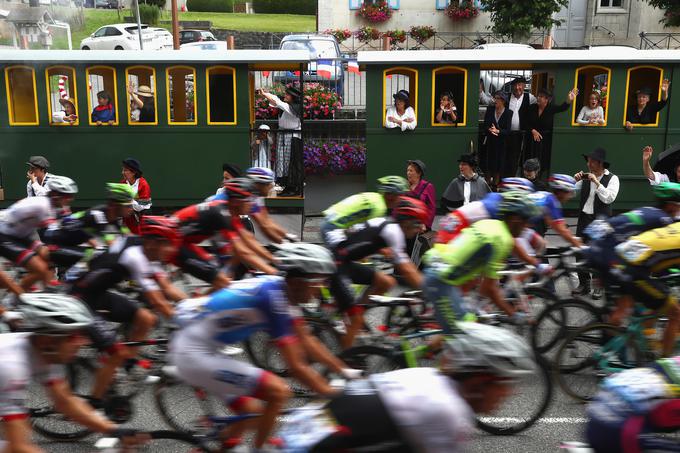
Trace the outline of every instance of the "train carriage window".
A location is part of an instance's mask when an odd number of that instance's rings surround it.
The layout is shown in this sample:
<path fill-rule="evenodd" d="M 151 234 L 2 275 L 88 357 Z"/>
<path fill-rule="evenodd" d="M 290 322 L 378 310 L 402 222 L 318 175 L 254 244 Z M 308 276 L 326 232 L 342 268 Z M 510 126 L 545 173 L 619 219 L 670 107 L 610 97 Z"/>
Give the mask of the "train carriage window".
<path fill-rule="evenodd" d="M 659 123 L 659 111 L 666 105 L 665 96 L 662 92 L 663 74 L 663 69 L 652 66 L 637 66 L 628 69 L 626 85 L 626 107 L 624 119 L 624 126 L 634 126 L 657 127 Z"/>
<path fill-rule="evenodd" d="M 197 124 L 196 116 L 195 89 L 196 72 L 194 68 L 180 66 L 166 68 L 167 105 L 168 117 L 168 124 L 173 125 L 193 125 Z"/>
<path fill-rule="evenodd" d="M 27 66 L 10 66 L 5 68 L 6 88 L 6 92 L 8 107 L 9 121 L 10 125 L 39 125 L 35 73 L 34 69 Z"/>
<path fill-rule="evenodd" d="M 86 76 L 88 85 L 87 97 L 89 113 L 88 119 L 89 125 L 119 125 L 119 120 L 117 100 L 117 89 L 116 72 L 114 68 L 106 66 L 95 66 L 86 68 Z"/>
<path fill-rule="evenodd" d="M 608 114 L 609 88 L 611 76 L 611 70 L 606 67 L 590 65 L 577 68 L 575 75 L 575 86 L 579 89 L 579 93 L 576 99 L 573 103 L 572 118 L 572 126 L 606 126 Z"/>
<path fill-rule="evenodd" d="M 449 66 L 434 69 L 432 75 L 432 126 L 455 126 L 453 125 L 465 126 L 466 122 L 465 116 L 467 101 L 467 70 L 465 69 L 453 66 Z"/>
<path fill-rule="evenodd" d="M 395 104 L 395 96 L 399 93 L 404 97 L 408 93 L 408 104 L 413 110 L 417 124 L 418 110 L 417 105 L 418 95 L 417 91 L 418 83 L 418 71 L 407 67 L 396 67 L 387 69 L 383 73 L 383 103 L 384 109 L 382 113 L 382 121 L 384 127 L 401 127 L 393 121 L 388 122 L 388 118 L 387 111 L 394 108 Z"/>
<path fill-rule="evenodd" d="M 156 78 L 155 69 L 151 67 L 141 66 L 134 66 L 126 69 L 128 121 L 130 126 L 141 125 L 158 125 Z"/>
<path fill-rule="evenodd" d="M 76 80 L 75 71 L 72 67 L 59 66 L 47 67 L 45 71 L 47 94 L 48 111 L 50 115 L 50 125 L 60 126 L 79 125 L 77 101 Z"/>
<path fill-rule="evenodd" d="M 236 125 L 236 91 L 235 72 L 234 68 L 223 66 L 215 66 L 206 69 L 207 86 L 206 86 L 208 109 L 208 119 L 207 123 L 210 125 Z"/>

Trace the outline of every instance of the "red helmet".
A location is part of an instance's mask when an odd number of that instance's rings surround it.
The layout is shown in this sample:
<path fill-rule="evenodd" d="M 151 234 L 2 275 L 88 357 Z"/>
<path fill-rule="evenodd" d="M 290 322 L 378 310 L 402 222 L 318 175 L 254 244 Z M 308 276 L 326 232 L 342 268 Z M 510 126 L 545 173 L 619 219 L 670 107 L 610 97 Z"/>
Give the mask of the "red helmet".
<path fill-rule="evenodd" d="M 394 208 L 392 215 L 397 221 L 408 220 L 417 220 L 423 224 L 428 221 L 429 215 L 426 205 L 421 200 L 406 196 L 400 196 L 396 208 Z"/>
<path fill-rule="evenodd" d="M 165 239 L 176 245 L 179 241 L 179 232 L 177 228 L 178 225 L 176 219 L 163 216 L 152 216 L 146 215 L 141 217 L 140 228 L 140 235 L 146 237 L 157 237 Z"/>

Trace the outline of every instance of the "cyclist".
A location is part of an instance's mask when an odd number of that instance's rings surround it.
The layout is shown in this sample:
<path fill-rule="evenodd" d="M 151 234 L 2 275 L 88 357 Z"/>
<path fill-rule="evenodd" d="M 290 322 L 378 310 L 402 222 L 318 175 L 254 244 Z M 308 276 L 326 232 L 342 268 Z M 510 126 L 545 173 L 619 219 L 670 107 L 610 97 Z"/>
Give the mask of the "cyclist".
<path fill-rule="evenodd" d="M 126 432 L 134 435 L 131 430 L 124 430 L 98 413 L 83 399 L 73 395 L 66 379 L 64 365 L 73 360 L 81 346 L 87 343 L 85 331 L 94 321 L 92 314 L 80 301 L 64 295 L 35 293 L 22 295 L 18 307 L 23 317 L 22 326 L 30 332 L 4 334 L 0 336 L 0 427 L 7 444 L 3 451 L 14 452 L 42 452 L 31 440 L 31 427 L 27 405 L 30 381 L 35 380 L 45 386 L 55 408 L 69 419 L 81 424 L 94 431 L 120 437 Z"/>
<path fill-rule="evenodd" d="M 367 257 L 387 249 L 386 255 L 392 260 L 395 270 L 407 284 L 415 288 L 420 288 L 422 284 L 422 276 L 405 251 L 406 240 L 414 237 L 420 232 L 428 217 L 427 207 L 419 200 L 402 195 L 398 200 L 391 217 L 377 217 L 355 225 L 345 234 L 346 239 L 330 247 L 338 264 L 338 271 L 332 276 L 329 290 L 334 297 L 339 309 L 347 314 L 346 334 L 343 338 L 343 347 L 350 347 L 363 324 L 363 310 L 360 306 L 368 303 L 370 295 L 383 294 L 396 285 L 397 281 L 394 277 L 378 271 L 374 267 L 357 262 Z M 359 299 L 359 306 L 355 305 L 355 299 L 351 289 L 345 281 L 368 286 Z"/>
<path fill-rule="evenodd" d="M 327 247 L 331 248 L 346 239 L 346 231 L 352 226 L 379 217 L 385 217 L 396 205 L 401 195 L 409 191 L 409 185 L 405 178 L 398 176 L 385 176 L 377 180 L 377 192 L 365 192 L 351 196 L 333 205 L 324 211 L 324 220 L 320 227 L 322 239 Z"/>
<path fill-rule="evenodd" d="M 437 244 L 425 254 L 426 267 L 424 288 L 426 299 L 435 304 L 435 316 L 446 334 L 454 330 L 455 320 L 464 316 L 468 311 L 459 287 L 482 276 L 480 293 L 490 298 L 495 305 L 519 322 L 525 316 L 504 300 L 498 281 L 498 271 L 502 269 L 513 248 L 515 238 L 521 234 L 528 224 L 528 220 L 538 213 L 536 206 L 525 193 L 517 191 L 505 192 L 498 206 L 498 215 L 502 220 L 487 219 L 481 220 L 462 230 L 454 240 L 445 244 Z"/>
<path fill-rule="evenodd" d="M 616 246 L 615 251 L 623 260 L 624 266 L 612 271 L 623 285 L 623 293 L 621 300 L 624 312 L 630 309 L 635 302 L 643 304 L 646 308 L 666 315 L 668 320 L 662 341 L 662 356 L 671 356 L 674 352 L 675 342 L 680 326 L 680 309 L 676 297 L 672 294 L 668 285 L 657 279 L 649 277 L 653 275 L 661 275 L 677 264 L 680 256 L 680 222 L 676 222 L 667 226 L 650 230 L 632 237 Z"/>
<path fill-rule="evenodd" d="M 140 225 L 141 237 L 135 236 L 122 237 L 114 241 L 107 252 L 98 256 L 90 261 L 90 271 L 75 281 L 70 289 L 70 293 L 83 301 L 94 311 L 99 313 L 104 319 L 127 326 L 129 341 L 139 341 L 144 339 L 156 322 L 156 317 L 150 310 L 140 307 L 138 303 L 119 293 L 112 291 L 115 286 L 124 280 L 132 280 L 140 289 L 141 295 L 147 303 L 166 318 L 172 317 L 175 308 L 166 299 L 177 301 L 185 299 L 186 295 L 172 284 L 157 263 L 162 262 L 167 263 L 177 247 L 178 238 L 176 222 L 161 216 L 143 216 Z M 137 349 L 119 347 L 113 339 L 99 329 L 91 329 L 91 335 L 95 345 L 99 350 L 106 351 L 109 355 L 97 372 L 92 396 L 95 403 L 102 399 L 111 383 L 116 369 L 127 359 L 132 360 Z"/>
<path fill-rule="evenodd" d="M 45 228 L 54 221 L 57 216 L 57 210 L 66 210 L 78 189 L 74 181 L 68 177 L 58 176 L 52 176 L 47 183 L 49 191 L 47 197 L 30 197 L 17 201 L 6 210 L 4 218 L 0 223 L 0 256 L 28 270 L 28 274 L 21 280 L 20 285 L 25 291 L 40 280 L 47 289 L 52 283 L 54 275 L 48 264 L 48 255 L 47 250 L 40 241 L 38 235 L 38 230 Z"/>
<path fill-rule="evenodd" d="M 470 437 L 475 426 L 474 413 L 489 413 L 495 410 L 512 391 L 514 381 L 534 372 L 535 366 L 530 349 L 521 338 L 505 329 L 473 323 L 457 323 L 457 336 L 445 342 L 439 368 L 411 368 L 371 375 L 367 380 L 350 382 L 340 394 L 334 397 L 321 408 L 302 408 L 279 433 L 286 451 L 307 451 L 317 453 L 333 451 L 385 451 L 437 453 L 452 453 L 466 451 L 465 441 Z"/>
<path fill-rule="evenodd" d="M 258 195 L 252 206 L 250 214 L 260 227 L 262 231 L 269 240 L 276 243 L 280 243 L 287 238 L 287 232 L 271 218 L 265 205 L 264 200 L 271 190 L 274 184 L 274 173 L 271 169 L 263 167 L 253 167 L 247 170 L 247 177 L 253 181 L 254 189 Z"/>
<path fill-rule="evenodd" d="M 680 426 L 680 356 L 659 359 L 648 366 L 623 371 L 607 378 L 602 384 L 600 391 L 588 407 L 589 420 L 586 430 L 586 437 L 591 447 L 596 453 L 613 452 L 635 453 L 645 451 L 679 451 L 678 439 L 664 438 L 659 433 L 678 431 Z"/>
<path fill-rule="evenodd" d="M 531 224 L 531 228 L 541 236 L 545 236 L 547 224 L 554 229 L 564 240 L 576 247 L 580 247 L 582 243 L 578 238 L 572 235 L 566 225 L 562 209 L 562 205 L 570 200 L 574 196 L 576 181 L 572 176 L 561 174 L 554 174 L 549 177 L 548 181 L 550 192 L 544 191 L 535 192 L 529 195 L 530 199 L 541 208 L 542 212 L 540 216 L 532 220 Z"/>
<path fill-rule="evenodd" d="M 171 338 L 169 358 L 183 381 L 205 389 L 226 401 L 235 412 L 242 413 L 262 412 L 262 416 L 256 422 L 255 448 L 261 448 L 272 431 L 277 415 L 291 395 L 289 387 L 283 379 L 249 364 L 217 353 L 223 346 L 241 341 L 258 331 L 267 331 L 275 342 L 293 376 L 321 395 L 331 395 L 335 391 L 303 360 L 303 351 L 311 356 L 328 364 L 337 371 L 342 371 L 342 366 L 315 338 L 308 334 L 302 322 L 292 320 L 289 300 L 302 305 L 309 301 L 313 291 L 336 270 L 331 254 L 323 247 L 302 243 L 283 244 L 276 253 L 277 263 L 286 273 L 286 278 L 267 276 L 236 281 L 229 287 L 205 297 L 183 301 L 178 305 L 176 319 L 181 329 Z M 241 426 L 226 433 L 229 437 L 240 434 L 245 427 Z M 264 401 L 266 405 L 263 409 L 256 400 Z"/>

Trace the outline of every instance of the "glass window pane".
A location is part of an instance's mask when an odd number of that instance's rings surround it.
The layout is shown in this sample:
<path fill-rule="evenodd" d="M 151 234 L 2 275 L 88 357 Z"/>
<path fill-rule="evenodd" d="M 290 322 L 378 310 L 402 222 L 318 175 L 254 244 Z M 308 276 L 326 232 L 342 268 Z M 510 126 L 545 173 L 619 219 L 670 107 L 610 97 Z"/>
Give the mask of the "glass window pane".
<path fill-rule="evenodd" d="M 26 125 L 33 124 L 38 125 L 38 115 L 36 103 L 36 98 L 34 72 L 33 68 L 23 67 L 6 68 L 6 75 L 9 96 L 8 105 L 10 120 L 11 124 L 21 124 Z"/>

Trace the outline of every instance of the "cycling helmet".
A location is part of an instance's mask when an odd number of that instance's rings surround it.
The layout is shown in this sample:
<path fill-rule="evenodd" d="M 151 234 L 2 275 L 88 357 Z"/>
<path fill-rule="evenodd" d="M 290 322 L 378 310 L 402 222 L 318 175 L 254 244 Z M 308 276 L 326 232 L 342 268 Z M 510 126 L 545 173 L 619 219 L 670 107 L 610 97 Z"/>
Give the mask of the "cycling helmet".
<path fill-rule="evenodd" d="M 252 180 L 248 178 L 243 177 L 239 177 L 228 180 L 225 184 L 224 187 L 229 199 L 246 199 L 250 198 L 254 196 L 252 192 L 253 191 Z"/>
<path fill-rule="evenodd" d="M 456 325 L 460 332 L 456 334 L 444 344 L 442 371 L 448 374 L 487 373 L 492 374 L 505 378 L 515 378 L 536 372 L 536 367 L 531 349 L 522 338 L 506 329 L 472 322 L 458 322 Z"/>
<path fill-rule="evenodd" d="M 553 174 L 549 177 L 548 181 L 550 188 L 556 190 L 561 190 L 569 192 L 575 191 L 576 187 L 576 180 L 572 176 L 564 174 Z"/>
<path fill-rule="evenodd" d="M 422 223 L 428 222 L 429 214 L 426 205 L 421 201 L 412 197 L 400 196 L 398 200 L 397 204 L 392 213 L 393 218 L 398 221 L 407 220 L 417 220 Z"/>
<path fill-rule="evenodd" d="M 654 186 L 652 188 L 654 195 L 658 200 L 663 201 L 676 202 L 680 202 L 680 183 L 665 182 Z"/>
<path fill-rule="evenodd" d="M 108 199 L 113 201 L 118 204 L 123 205 L 131 205 L 133 200 L 136 195 L 136 191 L 133 187 L 128 184 L 124 183 L 106 183 L 106 186 L 108 194 Z"/>
<path fill-rule="evenodd" d="M 510 177 L 506 178 L 503 178 L 499 187 L 499 192 L 515 191 L 513 190 L 528 192 L 534 192 L 534 186 L 532 182 L 525 178 L 517 177 Z"/>
<path fill-rule="evenodd" d="M 409 191 L 409 187 L 408 183 L 406 179 L 400 176 L 385 176 L 377 179 L 377 191 L 381 193 L 391 193 L 400 194 Z"/>
<path fill-rule="evenodd" d="M 63 176 L 50 176 L 47 180 L 47 187 L 50 192 L 54 192 L 64 194 L 75 194 L 78 192 L 78 188 L 75 182 L 71 178 Z"/>
<path fill-rule="evenodd" d="M 86 328 L 94 322 L 93 316 L 88 308 L 80 301 L 74 297 L 62 294 L 46 293 L 23 293 L 19 298 L 18 309 L 23 316 L 24 321 L 23 328 L 38 333 L 66 333 Z"/>
<path fill-rule="evenodd" d="M 174 244 L 179 243 L 179 236 L 177 220 L 173 218 L 169 218 L 164 216 L 150 216 L 146 215 L 141 217 L 140 226 L 140 235 L 146 237 L 153 237 L 166 239 Z"/>
<path fill-rule="evenodd" d="M 254 181 L 255 183 L 259 183 L 266 184 L 273 183 L 275 178 L 274 172 L 270 169 L 265 167 L 253 167 L 247 170 L 247 177 Z"/>
<path fill-rule="evenodd" d="M 273 254 L 277 261 L 276 266 L 280 269 L 290 273 L 313 274 L 325 274 L 329 275 L 336 272 L 336 266 L 332 255 L 328 249 L 318 245 L 300 242 L 294 243 L 284 243 L 275 245 L 276 249 Z"/>
<path fill-rule="evenodd" d="M 540 210 L 532 200 L 528 197 L 526 192 L 516 191 L 504 192 L 502 195 L 502 199 L 499 203 L 498 209 L 499 215 L 503 218 L 508 215 L 517 215 L 527 219 L 534 217 L 540 214 Z"/>

